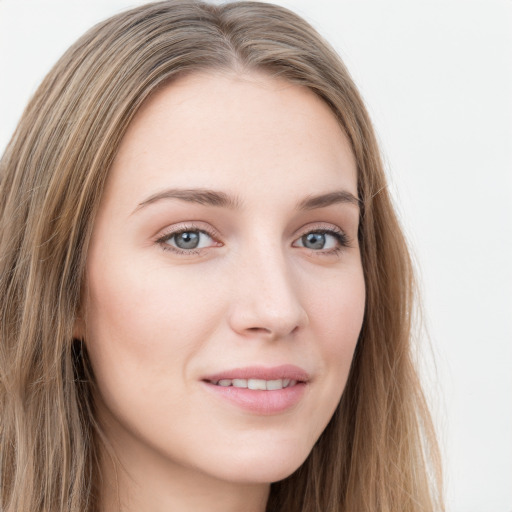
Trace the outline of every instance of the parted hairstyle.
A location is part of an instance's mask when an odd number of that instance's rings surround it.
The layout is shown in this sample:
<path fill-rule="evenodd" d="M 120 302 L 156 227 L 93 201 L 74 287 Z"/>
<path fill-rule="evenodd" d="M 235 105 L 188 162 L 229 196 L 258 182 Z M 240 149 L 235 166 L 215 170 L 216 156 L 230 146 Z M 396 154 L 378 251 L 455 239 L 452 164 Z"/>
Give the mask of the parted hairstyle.
<path fill-rule="evenodd" d="M 65 53 L 41 84 L 28 105 L 0 163 L 0 511 L 5 512 L 93 512 L 98 510 L 100 469 L 99 454 L 105 447 L 104 436 L 95 418 L 94 381 L 85 346 L 73 337 L 73 329 L 80 302 L 89 240 L 104 185 L 121 140 L 136 112 L 152 93 L 178 77 L 201 70 L 258 71 L 311 89 L 330 107 L 351 144 L 357 164 L 359 197 L 361 204 L 359 239 L 366 287 L 365 316 L 346 387 L 335 414 L 303 465 L 287 479 L 272 484 L 267 510 L 274 512 L 436 512 L 443 509 L 439 455 L 434 431 L 415 368 L 411 337 L 414 283 L 410 257 L 387 190 L 381 159 L 373 128 L 358 91 L 340 58 L 309 24 L 283 7 L 257 2 L 238 2 L 217 6 L 193 0 L 171 0 L 146 5 L 121 13 L 93 27 Z"/>

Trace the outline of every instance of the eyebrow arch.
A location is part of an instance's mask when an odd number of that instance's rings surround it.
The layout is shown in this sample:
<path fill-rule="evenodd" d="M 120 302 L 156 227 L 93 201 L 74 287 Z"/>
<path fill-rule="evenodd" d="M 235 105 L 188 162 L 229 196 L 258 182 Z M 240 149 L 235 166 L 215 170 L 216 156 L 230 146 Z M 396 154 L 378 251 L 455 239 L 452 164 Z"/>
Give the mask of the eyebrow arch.
<path fill-rule="evenodd" d="M 137 206 L 133 213 L 144 207 L 164 199 L 176 199 L 203 205 L 210 206 L 233 209 L 238 209 L 240 206 L 240 200 L 223 192 L 206 189 L 168 189 L 152 195 Z"/>
<path fill-rule="evenodd" d="M 353 204 L 359 208 L 361 205 L 361 200 L 352 194 L 352 193 L 345 190 L 340 190 L 324 194 L 313 196 L 309 196 L 299 203 L 297 209 L 300 210 L 310 210 L 327 207 L 333 205 L 343 203 Z"/>

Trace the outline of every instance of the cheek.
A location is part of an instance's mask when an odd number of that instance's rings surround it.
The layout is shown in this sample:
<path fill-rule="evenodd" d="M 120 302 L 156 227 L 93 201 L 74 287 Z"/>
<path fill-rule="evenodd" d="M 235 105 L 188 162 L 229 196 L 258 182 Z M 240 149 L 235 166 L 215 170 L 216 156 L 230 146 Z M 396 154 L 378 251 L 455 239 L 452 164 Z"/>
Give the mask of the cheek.
<path fill-rule="evenodd" d="M 317 332 L 321 332 L 324 343 L 324 349 L 332 355 L 347 361 L 347 356 L 351 356 L 357 342 L 363 321 L 365 306 L 365 284 L 362 269 L 357 269 L 352 272 L 348 272 L 338 279 L 331 279 L 324 293 L 317 293 L 315 300 L 311 301 L 309 308 L 310 312 L 310 318 Z"/>
<path fill-rule="evenodd" d="M 323 376 L 322 385 L 317 388 L 318 396 L 316 402 L 316 409 L 310 416 L 315 419 L 311 426 L 311 432 L 318 436 L 328 423 L 338 404 L 345 387 L 362 325 L 365 308 L 365 285 L 362 269 L 355 267 L 354 271 L 344 273 L 337 278 L 324 282 L 331 283 L 324 288 L 323 293 L 318 292 L 312 295 L 308 305 L 310 328 L 316 339 L 315 348 L 320 354 L 319 360 L 321 365 L 317 373 Z"/>
<path fill-rule="evenodd" d="M 100 388 L 106 393 L 120 382 L 139 382 L 142 389 L 151 383 L 167 382 L 172 375 L 180 375 L 187 370 L 187 363 L 199 350 L 216 323 L 212 319 L 217 317 L 216 298 L 204 292 L 200 282 L 188 279 L 186 274 L 166 272 L 160 267 L 148 265 L 143 261 L 137 266 L 132 261 L 124 265 L 121 259 L 117 265 L 104 266 L 96 264 L 93 254 L 88 275 L 88 295 L 86 303 L 86 342 L 94 372 Z M 201 297 L 201 308 L 198 308 L 198 297 Z"/>

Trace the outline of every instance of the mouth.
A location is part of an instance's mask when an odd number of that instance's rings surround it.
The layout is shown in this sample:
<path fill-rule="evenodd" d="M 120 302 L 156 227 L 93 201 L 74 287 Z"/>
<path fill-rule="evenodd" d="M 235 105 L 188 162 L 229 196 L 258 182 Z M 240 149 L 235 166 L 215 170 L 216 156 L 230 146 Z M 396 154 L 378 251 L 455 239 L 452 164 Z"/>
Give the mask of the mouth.
<path fill-rule="evenodd" d="M 309 374 L 303 369 L 295 365 L 287 364 L 272 367 L 260 366 L 256 366 L 237 368 L 220 372 L 214 375 L 206 376 L 203 381 L 216 386 L 225 387 L 233 387 L 242 389 L 272 391 L 284 389 L 295 386 L 300 383 L 305 384 L 310 380 Z"/>
<path fill-rule="evenodd" d="M 292 379 L 280 379 L 268 380 L 253 378 L 247 379 L 221 379 L 217 381 L 205 381 L 214 385 L 224 387 L 232 387 L 244 389 L 270 391 L 280 390 L 297 385 L 299 381 Z"/>
<path fill-rule="evenodd" d="M 218 397 L 248 412 L 259 415 L 266 415 L 277 414 L 289 410 L 300 402 L 304 396 L 311 380 L 309 374 L 301 368 L 294 365 L 282 365 L 274 367 L 257 366 L 228 370 L 202 379 L 206 389 Z"/>

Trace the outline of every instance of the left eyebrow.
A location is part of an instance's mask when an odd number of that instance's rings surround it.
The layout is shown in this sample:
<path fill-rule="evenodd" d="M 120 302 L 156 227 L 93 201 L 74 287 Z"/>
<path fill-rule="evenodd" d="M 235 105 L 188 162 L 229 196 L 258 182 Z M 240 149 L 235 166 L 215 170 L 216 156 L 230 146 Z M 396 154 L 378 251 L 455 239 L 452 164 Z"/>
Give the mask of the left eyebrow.
<path fill-rule="evenodd" d="M 361 200 L 352 194 L 352 193 L 345 190 L 340 190 L 314 196 L 309 196 L 300 202 L 297 207 L 298 210 L 310 210 L 322 208 L 337 204 L 343 203 L 355 205 L 359 208 L 361 205 Z"/>

